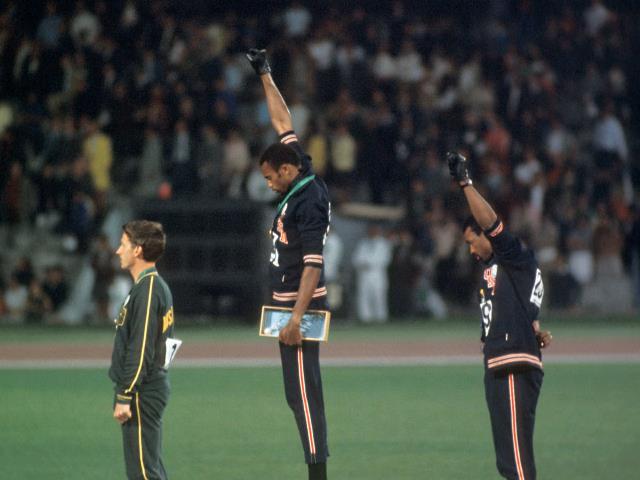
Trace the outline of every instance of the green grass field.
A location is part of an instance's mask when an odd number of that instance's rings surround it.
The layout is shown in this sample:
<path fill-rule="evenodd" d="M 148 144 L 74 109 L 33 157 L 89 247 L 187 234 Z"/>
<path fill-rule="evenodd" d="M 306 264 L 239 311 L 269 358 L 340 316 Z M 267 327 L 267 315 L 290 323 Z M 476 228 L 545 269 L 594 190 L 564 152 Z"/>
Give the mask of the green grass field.
<path fill-rule="evenodd" d="M 497 479 L 492 442 L 482 383 L 482 365 L 469 366 L 371 367 L 323 367 L 323 374 L 330 443 L 329 475 L 333 479 L 399 480 L 428 479 Z M 172 479 L 283 480 L 307 478 L 298 434 L 284 398 L 280 368 L 176 368 L 171 372 L 173 392 L 165 418 L 165 463 Z M 119 426 L 111 419 L 112 391 L 105 369 L 0 369 L 0 477 L 15 480 L 124 479 Z M 640 477 L 640 408 L 640 364 L 547 364 L 545 380 L 538 409 L 535 442 L 539 479 L 570 480 L 634 479 Z M 332 327 L 331 342 L 442 339 L 477 339 L 476 323 L 461 319 L 448 322 L 413 322 L 363 328 L 338 322 Z M 640 338 L 640 322 L 633 318 L 550 319 L 545 325 L 553 330 L 554 339 Z M 0 327 L 0 347 L 13 343 L 69 343 L 110 345 L 114 334 L 110 329 L 27 328 Z M 254 327 L 181 328 L 179 336 L 189 342 L 266 341 L 258 338 Z"/>
<path fill-rule="evenodd" d="M 329 472 L 333 479 L 496 479 L 488 418 L 483 398 L 481 366 L 444 366 L 440 367 L 328 367 L 323 370 L 331 452 Z M 165 419 L 165 463 L 173 479 L 283 479 L 306 478 L 297 432 L 284 400 L 279 368 L 214 368 L 210 369 L 175 369 L 172 373 L 173 394 Z M 111 389 L 104 370 L 82 369 L 78 370 L 0 370 L 1 399 L 0 426 L 2 478 L 21 480 L 36 479 L 124 479 L 124 473 L 118 425 L 111 419 Z M 640 389 L 640 365 L 548 365 L 538 413 L 535 437 L 539 479 L 638 479 L 640 460 L 637 449 L 640 444 L 640 411 L 637 406 Z"/>

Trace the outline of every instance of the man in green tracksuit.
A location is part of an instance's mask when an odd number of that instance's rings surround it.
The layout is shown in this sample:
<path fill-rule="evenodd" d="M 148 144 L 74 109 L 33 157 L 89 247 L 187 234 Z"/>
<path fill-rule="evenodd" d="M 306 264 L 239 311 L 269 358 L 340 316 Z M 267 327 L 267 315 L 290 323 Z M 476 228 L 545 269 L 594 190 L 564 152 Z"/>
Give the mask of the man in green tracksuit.
<path fill-rule="evenodd" d="M 127 477 L 131 479 L 147 480 L 167 478 L 161 457 L 162 435 L 162 416 L 169 397 L 169 387 L 167 368 L 175 349 L 167 355 L 167 339 L 172 337 L 174 320 L 172 295 L 167 285 L 157 272 L 155 264 L 165 250 L 165 235 L 161 224 L 144 220 L 135 220 L 124 225 L 120 245 L 116 252 L 120 259 L 121 268 L 129 271 L 135 282 L 124 302 L 115 321 L 116 331 L 109 376 L 115 384 L 115 402 L 113 416 L 122 426 L 124 453 Z"/>

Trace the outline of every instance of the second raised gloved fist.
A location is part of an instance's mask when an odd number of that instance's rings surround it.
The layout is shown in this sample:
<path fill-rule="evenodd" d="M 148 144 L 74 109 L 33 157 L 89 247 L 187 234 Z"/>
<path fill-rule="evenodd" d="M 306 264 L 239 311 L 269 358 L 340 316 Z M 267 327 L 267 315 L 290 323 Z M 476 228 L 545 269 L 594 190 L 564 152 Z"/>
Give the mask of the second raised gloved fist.
<path fill-rule="evenodd" d="M 247 52 L 245 56 L 249 61 L 255 72 L 260 75 L 271 73 L 271 68 L 268 62 L 265 49 L 258 49 L 252 48 Z"/>
<path fill-rule="evenodd" d="M 448 152 L 446 155 L 450 174 L 460 186 L 472 185 L 472 182 L 469 175 L 467 159 L 459 153 L 455 152 Z"/>

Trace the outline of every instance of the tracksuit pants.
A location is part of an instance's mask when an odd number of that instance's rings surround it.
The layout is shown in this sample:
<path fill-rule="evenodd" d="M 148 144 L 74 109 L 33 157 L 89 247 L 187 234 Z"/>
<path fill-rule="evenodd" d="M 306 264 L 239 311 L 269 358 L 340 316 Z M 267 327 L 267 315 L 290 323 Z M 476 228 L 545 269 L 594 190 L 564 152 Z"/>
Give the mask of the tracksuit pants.
<path fill-rule="evenodd" d="M 319 342 L 303 341 L 301 346 L 289 346 L 279 343 L 283 375 L 286 400 L 294 415 L 304 452 L 306 464 L 325 463 L 329 455 L 327 440 L 327 429 L 324 408 L 323 392 L 319 359 Z M 326 309 L 326 302 L 322 299 L 313 301 L 308 309 Z M 292 307 L 292 303 L 274 303 L 274 305 Z"/>
<path fill-rule="evenodd" d="M 496 458 L 497 468 L 501 476 L 510 480 L 535 480 L 536 472 L 533 448 L 533 438 L 536 407 L 543 379 L 543 371 L 532 368 L 516 371 L 493 372 L 489 370 L 485 370 L 485 393 L 491 421 Z"/>
<path fill-rule="evenodd" d="M 167 381 L 163 387 L 151 390 L 147 390 L 135 393 L 131 404 L 132 418 L 122 425 L 122 433 L 126 471 L 128 480 L 166 480 L 167 476 L 161 457 L 162 445 L 162 416 L 169 397 L 169 386 Z"/>

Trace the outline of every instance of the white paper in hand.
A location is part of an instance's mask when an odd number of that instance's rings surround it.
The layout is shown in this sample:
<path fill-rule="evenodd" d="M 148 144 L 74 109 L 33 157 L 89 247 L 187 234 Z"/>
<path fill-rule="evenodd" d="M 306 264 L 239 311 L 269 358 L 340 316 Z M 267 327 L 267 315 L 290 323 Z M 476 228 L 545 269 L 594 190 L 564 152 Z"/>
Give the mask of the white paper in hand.
<path fill-rule="evenodd" d="M 182 344 L 181 340 L 174 338 L 166 338 L 166 347 L 164 367 L 167 370 L 175 358 L 177 352 Z"/>

